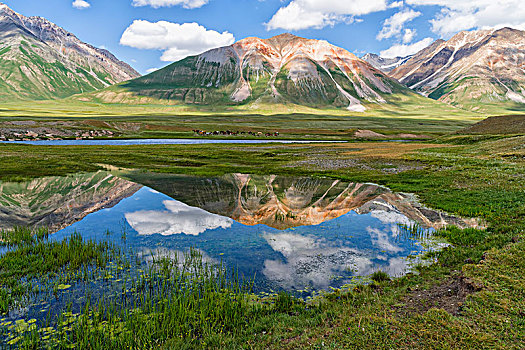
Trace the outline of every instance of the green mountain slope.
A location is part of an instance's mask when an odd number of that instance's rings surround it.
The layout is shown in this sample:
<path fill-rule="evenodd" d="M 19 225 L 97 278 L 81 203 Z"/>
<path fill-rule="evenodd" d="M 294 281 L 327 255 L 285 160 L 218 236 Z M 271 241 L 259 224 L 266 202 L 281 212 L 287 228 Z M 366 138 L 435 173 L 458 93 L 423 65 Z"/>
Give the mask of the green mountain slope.
<path fill-rule="evenodd" d="M 0 100 L 23 99 L 46 99 L 63 98 L 74 94 L 93 91 L 139 76 L 130 66 L 118 60 L 107 51 L 95 48 L 82 42 L 77 38 L 63 29 L 40 17 L 26 17 L 16 13 L 0 2 Z"/>
<path fill-rule="evenodd" d="M 345 50 L 334 46 L 325 41 L 311 40 L 287 34 L 268 39 L 248 38 L 240 41 L 231 46 L 212 50 L 197 56 L 189 57 L 150 74 L 79 98 L 81 100 L 106 103 L 179 105 L 184 104 L 196 106 L 246 106 L 251 109 L 260 109 L 266 106 L 287 105 L 315 108 L 345 109 L 351 112 L 362 112 L 381 109 L 402 108 L 402 103 L 408 103 L 413 106 L 422 105 L 443 106 L 415 93 L 364 61 Z"/>

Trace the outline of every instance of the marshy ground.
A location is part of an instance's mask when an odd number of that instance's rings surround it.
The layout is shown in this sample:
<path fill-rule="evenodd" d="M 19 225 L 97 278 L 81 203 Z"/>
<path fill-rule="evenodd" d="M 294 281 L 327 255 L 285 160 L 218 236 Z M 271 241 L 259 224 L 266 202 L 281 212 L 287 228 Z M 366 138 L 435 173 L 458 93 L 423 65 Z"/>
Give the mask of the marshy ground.
<path fill-rule="evenodd" d="M 218 175 L 234 172 L 261 174 L 324 176 L 359 182 L 374 182 L 399 192 L 416 193 L 425 205 L 464 217 L 479 217 L 487 223 L 487 230 L 458 230 L 453 228 L 439 232 L 452 246 L 434 254 L 435 264 L 418 268 L 416 272 L 398 279 L 378 278 L 372 283 L 349 290 L 336 290 L 308 306 L 283 294 L 266 304 L 247 299 L 241 290 L 226 285 L 225 290 L 216 289 L 215 278 L 202 278 L 204 285 L 209 287 L 204 294 L 177 294 L 175 284 L 150 295 L 152 303 L 133 312 L 122 304 L 91 307 L 68 324 L 58 342 L 64 347 L 81 344 L 87 348 L 222 348 L 226 349 L 367 348 L 380 349 L 403 348 L 520 349 L 524 347 L 525 331 L 525 236 L 525 137 L 458 134 L 423 142 L 358 142 L 345 144 L 279 145 L 150 146 L 121 146 L 117 147 L 77 146 L 67 148 L 0 144 L 0 179 L 9 181 L 38 177 L 101 170 L 107 165 L 177 174 Z M 191 314 L 184 314 L 174 301 L 189 302 Z M 149 282 L 157 288 L 162 278 L 152 278 Z M 30 349 L 35 343 L 35 337 L 26 338 Z M 179 328 L 189 320 L 190 328 Z M 205 304 L 199 298 L 203 295 L 208 298 Z M 82 265 L 94 263 L 88 259 Z M 165 321 L 179 319 L 181 323 Z"/>

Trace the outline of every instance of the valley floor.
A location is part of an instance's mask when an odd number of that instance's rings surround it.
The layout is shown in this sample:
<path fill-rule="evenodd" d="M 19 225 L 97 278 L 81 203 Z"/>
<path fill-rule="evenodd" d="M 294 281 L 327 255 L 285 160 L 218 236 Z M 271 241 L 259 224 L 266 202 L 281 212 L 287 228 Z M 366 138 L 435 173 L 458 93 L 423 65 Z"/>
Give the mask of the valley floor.
<path fill-rule="evenodd" d="M 525 136 L 478 136 L 458 134 L 424 142 L 356 142 L 344 144 L 280 145 L 152 146 L 98 147 L 77 146 L 68 148 L 0 144 L 0 180 L 4 181 L 98 170 L 107 165 L 125 168 L 136 168 L 166 173 L 211 175 L 237 173 L 326 176 L 357 182 L 372 182 L 387 186 L 394 191 L 416 193 L 425 205 L 465 217 L 480 217 L 488 224 L 488 230 L 447 230 L 440 233 L 453 245 L 434 256 L 436 264 L 418 268 L 417 272 L 392 281 L 379 279 L 373 283 L 350 290 L 338 290 L 328 295 L 317 304 L 307 308 L 292 302 L 289 306 L 247 318 L 243 326 L 233 330 L 207 334 L 203 337 L 170 339 L 162 345 L 166 348 L 283 349 L 309 348 L 314 349 L 521 349 L 525 347 L 525 223 Z"/>

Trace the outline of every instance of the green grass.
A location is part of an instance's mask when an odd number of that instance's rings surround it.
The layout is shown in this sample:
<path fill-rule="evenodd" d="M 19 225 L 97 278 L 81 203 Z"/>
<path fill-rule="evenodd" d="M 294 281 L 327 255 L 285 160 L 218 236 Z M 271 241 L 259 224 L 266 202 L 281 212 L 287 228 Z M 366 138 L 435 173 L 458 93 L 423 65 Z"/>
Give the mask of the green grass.
<path fill-rule="evenodd" d="M 205 263 L 198 251 L 192 250 L 179 259 L 159 256 L 150 265 L 145 274 L 141 275 L 134 283 L 133 291 L 123 291 L 122 297 L 110 299 L 101 299 L 92 303 L 88 302 L 71 323 L 58 322 L 52 337 L 42 340 L 45 329 L 36 329 L 25 334 L 21 343 L 31 347 L 42 347 L 96 349 L 149 349 L 168 342 L 174 345 L 183 342 L 188 345 L 216 334 L 234 332 L 246 326 L 250 315 L 258 312 L 256 304 L 250 304 L 248 291 L 222 267 Z M 53 324 L 56 320 L 49 320 L 49 324 Z"/>
<path fill-rule="evenodd" d="M 37 292 L 41 283 L 48 283 L 56 276 L 64 277 L 79 270 L 84 266 L 91 264 L 98 266 L 105 266 L 114 252 L 108 243 L 97 243 L 90 241 L 84 241 L 80 235 L 76 234 L 60 242 L 50 241 L 48 232 L 42 229 L 16 228 L 8 231 L 0 231 L 0 242 L 4 245 L 12 248 L 0 257 L 0 314 L 5 314 L 13 309 L 14 305 Z"/>

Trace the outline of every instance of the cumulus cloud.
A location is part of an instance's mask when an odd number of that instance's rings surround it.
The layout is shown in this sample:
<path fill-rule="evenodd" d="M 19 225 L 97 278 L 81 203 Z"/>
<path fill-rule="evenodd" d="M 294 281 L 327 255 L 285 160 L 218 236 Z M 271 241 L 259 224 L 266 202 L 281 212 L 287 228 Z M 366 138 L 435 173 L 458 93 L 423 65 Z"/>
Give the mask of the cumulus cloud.
<path fill-rule="evenodd" d="M 342 275 L 349 269 L 354 270 L 357 275 L 365 275 L 372 271 L 373 265 L 371 259 L 355 248 L 333 246 L 323 240 L 312 237 L 288 233 L 264 234 L 263 236 L 274 251 L 280 252 L 285 257 L 286 261 L 278 260 L 265 260 L 263 274 L 269 279 L 288 289 L 298 289 L 310 286 L 317 288 L 325 288 L 329 286 L 334 276 Z"/>
<path fill-rule="evenodd" d="M 434 41 L 432 38 L 428 37 L 412 44 L 398 44 L 394 45 L 388 49 L 380 52 L 381 57 L 387 58 L 404 57 L 414 54 L 427 47 Z"/>
<path fill-rule="evenodd" d="M 395 1 L 391 3 L 390 3 L 388 7 L 391 8 L 399 8 L 404 6 L 404 5 L 403 1 Z"/>
<path fill-rule="evenodd" d="M 398 37 L 402 34 L 405 24 L 411 21 L 420 16 L 421 16 L 421 12 L 415 11 L 411 9 L 407 9 L 396 13 L 384 21 L 382 30 L 378 33 L 377 38 L 379 40 L 387 39 L 393 37 Z"/>
<path fill-rule="evenodd" d="M 73 7 L 79 9 L 85 9 L 90 7 L 91 5 L 87 1 L 83 0 L 74 0 L 72 4 Z"/>
<path fill-rule="evenodd" d="M 206 231 L 221 228 L 225 229 L 231 227 L 233 221 L 232 219 L 209 213 L 199 208 L 191 207 L 181 202 L 173 200 L 163 201 L 166 211 L 139 211 L 125 214 L 125 218 L 132 228 L 137 231 L 139 235 L 148 235 L 159 234 L 167 236 L 179 234 L 194 235 L 198 235 Z"/>
<path fill-rule="evenodd" d="M 163 21 L 153 23 L 145 20 L 136 20 L 126 29 L 121 38 L 120 44 L 140 49 L 153 49 L 165 51 L 160 60 L 170 62 L 181 60 L 188 56 L 195 55 L 214 48 L 231 45 L 235 40 L 233 34 L 226 32 L 220 33 L 216 31 L 210 30 L 196 23 L 185 23 L 181 24 Z"/>
<path fill-rule="evenodd" d="M 417 32 L 415 29 L 405 29 L 404 32 L 402 40 L 404 41 L 402 42 L 406 44 L 411 43 L 415 36 L 416 36 Z"/>
<path fill-rule="evenodd" d="M 135 7 L 150 6 L 154 8 L 169 7 L 179 5 L 185 8 L 190 9 L 199 8 L 205 5 L 210 1 L 207 0 L 133 0 L 132 5 Z"/>
<path fill-rule="evenodd" d="M 441 11 L 431 20 L 432 30 L 436 33 L 446 37 L 462 30 L 478 29 L 499 28 L 507 26 L 524 29 L 525 27 L 525 7 L 522 0 L 478 0 L 474 1 L 470 0 L 406 0 L 406 4 L 418 6 L 438 6 L 442 7 Z"/>
<path fill-rule="evenodd" d="M 268 30 L 278 29 L 293 30 L 300 30 L 310 28 L 320 29 L 328 26 L 332 26 L 340 22 L 354 22 L 354 16 L 364 15 L 387 9 L 388 5 L 386 0 L 354 0 L 350 1 L 330 0 L 294 0 L 287 5 L 281 8 L 274 15 L 266 25 Z"/>

